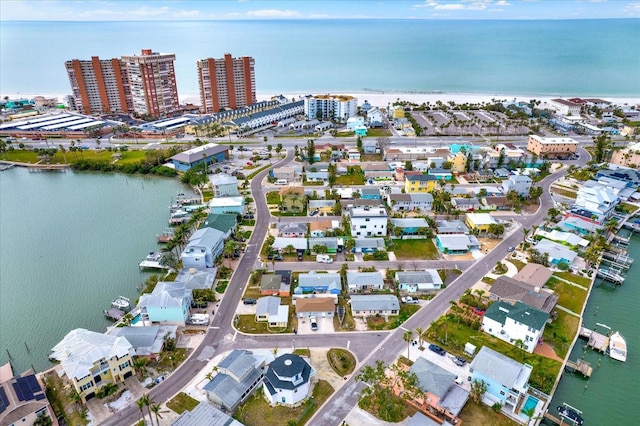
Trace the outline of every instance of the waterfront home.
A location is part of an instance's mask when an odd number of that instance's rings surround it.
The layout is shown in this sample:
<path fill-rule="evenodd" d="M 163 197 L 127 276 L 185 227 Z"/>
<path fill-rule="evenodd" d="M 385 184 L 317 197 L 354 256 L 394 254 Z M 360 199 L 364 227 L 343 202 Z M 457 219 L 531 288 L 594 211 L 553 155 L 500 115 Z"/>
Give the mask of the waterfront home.
<path fill-rule="evenodd" d="M 229 415 L 208 402 L 202 401 L 196 407 L 191 410 L 184 410 L 170 426 L 199 426 L 203 420 L 206 425 L 217 426 L 223 425 L 226 426 L 244 426 L 240 422 L 234 419 Z"/>
<path fill-rule="evenodd" d="M 489 213 L 465 213 L 465 223 L 471 231 L 476 231 L 481 234 L 488 233 L 491 225 L 494 225 L 498 223 Z"/>
<path fill-rule="evenodd" d="M 187 288 L 183 282 L 158 282 L 154 289 L 151 293 L 141 295 L 137 306 L 143 308 L 144 317 L 152 322 L 167 324 L 172 324 L 184 326 L 188 317 L 192 299 L 192 290 Z"/>
<path fill-rule="evenodd" d="M 295 354 L 285 354 L 278 357 L 270 363 L 265 374 L 263 384 L 263 393 L 271 406 L 276 405 L 295 406 L 311 396 L 312 385 L 311 380 L 316 374 L 316 372 L 305 358 Z"/>
<path fill-rule="evenodd" d="M 528 263 L 512 278 L 527 284 L 534 287 L 543 287 L 551 277 L 553 273 L 550 269 L 542 265 L 533 263 Z"/>
<path fill-rule="evenodd" d="M 533 367 L 527 364 L 522 364 L 485 346 L 483 346 L 470 364 L 471 382 L 484 382 L 486 385 L 486 391 L 483 396 L 483 402 L 489 406 L 493 406 L 496 403 L 501 403 L 503 411 L 515 413 L 516 409 L 521 401 L 526 395 L 529 388 L 528 383 Z"/>
<path fill-rule="evenodd" d="M 242 214 L 244 213 L 245 200 L 243 196 L 228 196 L 226 197 L 214 198 L 210 200 L 208 204 L 210 209 L 210 213 L 223 214 L 223 213 Z"/>
<path fill-rule="evenodd" d="M 44 392 L 44 387 L 31 369 L 16 377 L 14 376 L 11 363 L 9 362 L 0 367 L 0 424 L 5 425 L 31 425 L 35 424 L 39 416 L 48 416 L 51 420 L 51 425 L 57 426 L 58 424 L 55 414 Z"/>
<path fill-rule="evenodd" d="M 181 255 L 181 259 L 185 268 L 196 268 L 203 269 L 213 267 L 217 257 L 221 255 L 224 247 L 224 233 L 216 229 L 206 227 L 198 230 L 193 233 Z"/>
<path fill-rule="evenodd" d="M 563 245 L 546 239 L 541 239 L 535 247 L 535 250 L 544 255 L 546 253 L 551 264 L 556 265 L 560 263 L 565 263 L 571 265 L 577 256 L 577 253 Z"/>
<path fill-rule="evenodd" d="M 435 417 L 439 419 L 444 419 L 447 424 L 455 425 L 459 422 L 458 415 L 466 403 L 469 397 L 469 392 L 458 386 L 455 382 L 457 378 L 455 374 L 432 362 L 423 357 L 418 357 L 409 369 L 409 374 L 415 374 L 417 381 L 417 388 L 423 392 L 417 395 L 408 396 L 407 403 L 417 408 L 422 412 L 431 417 Z M 397 389 L 396 392 L 400 391 L 401 389 Z M 434 422 L 436 425 L 440 422 Z"/>
<path fill-rule="evenodd" d="M 201 226 L 202 229 L 206 227 L 216 229 L 222 232 L 224 239 L 228 239 L 234 234 L 237 223 L 237 214 L 220 214 L 212 213 L 211 215 L 210 213 Z"/>
<path fill-rule="evenodd" d="M 308 248 L 308 243 L 306 238 L 290 237 L 292 238 L 280 237 L 276 237 L 273 244 L 272 243 L 272 248 L 278 250 L 282 252 L 287 250 L 291 246 L 294 250 L 299 251 L 306 251 Z"/>
<path fill-rule="evenodd" d="M 333 297 L 297 297 L 294 302 L 295 304 L 296 314 L 298 318 L 306 318 L 311 316 L 315 316 L 318 318 L 330 318 L 334 316 L 335 310 L 335 306 L 337 302 L 337 296 Z"/>
<path fill-rule="evenodd" d="M 598 185 L 593 187 L 582 186 L 577 193 L 576 200 L 568 213 L 568 217 L 579 217 L 585 220 L 589 220 L 600 225 L 604 224 L 613 214 L 616 206 L 621 202 L 620 197 L 611 190 L 602 186 Z"/>
<path fill-rule="evenodd" d="M 569 216 L 557 223 L 558 228 L 564 231 L 572 232 L 576 232 L 582 235 L 586 235 L 595 233 L 599 229 L 603 229 L 603 226 L 592 221 L 587 219 L 575 216 Z"/>
<path fill-rule="evenodd" d="M 354 253 L 372 253 L 372 252 L 385 250 L 386 246 L 383 238 L 354 238 L 355 244 L 353 250 Z"/>
<path fill-rule="evenodd" d="M 614 169 L 610 168 L 608 169 L 603 169 L 598 171 L 596 175 L 597 178 L 607 177 L 608 178 L 625 182 L 628 188 L 636 188 L 640 187 L 640 171 L 634 169 L 618 168 Z"/>
<path fill-rule="evenodd" d="M 555 229 L 549 232 L 542 230 L 537 230 L 537 235 L 545 238 L 549 240 L 561 243 L 565 243 L 571 246 L 577 247 L 581 249 L 585 249 L 589 246 L 589 241 L 573 233 L 569 232 L 563 232 Z"/>
<path fill-rule="evenodd" d="M 275 273 L 273 274 L 266 274 L 262 275 L 261 279 L 260 294 L 266 296 L 268 295 L 281 296 L 285 297 L 290 295 L 290 284 L 282 275 Z"/>
<path fill-rule="evenodd" d="M 205 270 L 193 268 L 182 268 L 178 273 L 175 279 L 176 282 L 183 282 L 186 288 L 191 290 L 198 289 L 211 289 L 217 273 L 217 268 L 208 268 Z"/>
<path fill-rule="evenodd" d="M 443 282 L 437 270 L 433 269 L 427 269 L 423 271 L 400 271 L 396 272 L 394 277 L 400 291 L 411 293 L 425 292 L 433 290 L 437 290 L 442 288 Z"/>
<path fill-rule="evenodd" d="M 118 336 L 126 338 L 128 342 L 132 345 L 134 352 L 133 356 L 149 356 L 159 354 L 163 349 L 166 338 L 176 339 L 177 335 L 177 326 L 173 325 L 153 325 L 149 326 L 136 326 L 112 327 L 107 330 L 106 334 L 114 336 Z"/>
<path fill-rule="evenodd" d="M 384 286 L 384 281 L 380 271 L 371 272 L 347 271 L 346 275 L 349 292 L 360 292 L 374 290 L 382 290 Z"/>
<path fill-rule="evenodd" d="M 388 319 L 388 317 L 398 315 L 400 307 L 398 298 L 394 295 L 390 294 L 381 294 L 379 295 L 370 294 L 366 295 L 350 295 L 352 316 L 363 317 L 381 315 Z"/>
<path fill-rule="evenodd" d="M 433 175 L 405 175 L 405 193 L 425 193 L 430 192 L 437 188 L 440 181 L 440 179 Z"/>
<path fill-rule="evenodd" d="M 342 244 L 339 244 L 339 239 L 336 237 L 320 237 L 318 238 L 309 238 L 309 249 L 314 253 L 318 254 L 317 246 L 326 248 L 326 253 L 330 254 L 334 254 L 342 251 Z"/>
<path fill-rule="evenodd" d="M 351 235 L 353 237 L 364 237 L 387 236 L 387 223 L 388 215 L 385 207 L 374 208 L 358 208 L 354 207 L 350 209 L 349 217 L 350 215 Z"/>
<path fill-rule="evenodd" d="M 431 211 L 433 204 L 433 196 L 429 193 L 395 193 L 389 195 L 387 198 L 393 212 L 414 211 Z"/>
<path fill-rule="evenodd" d="M 453 207 L 457 210 L 464 211 L 471 211 L 478 210 L 482 208 L 482 206 L 480 202 L 477 198 L 473 197 L 474 198 L 452 198 L 451 203 Z"/>
<path fill-rule="evenodd" d="M 180 172 L 184 172 L 192 168 L 200 165 L 202 168 L 205 163 L 209 166 L 215 163 L 221 162 L 227 159 L 229 150 L 228 146 L 214 143 L 209 143 L 182 152 L 175 155 L 170 158 L 175 169 Z"/>
<path fill-rule="evenodd" d="M 300 274 L 298 278 L 298 285 L 294 291 L 295 295 L 314 293 L 319 293 L 340 294 L 342 287 L 341 278 L 339 273 L 327 273 L 319 274 L 314 271 L 312 272 Z"/>
<path fill-rule="evenodd" d="M 527 198 L 529 197 L 529 192 L 532 185 L 532 180 L 529 176 L 521 175 L 510 175 L 507 179 L 502 182 L 502 190 L 503 194 L 507 194 L 511 191 L 515 191 L 521 196 Z"/>
<path fill-rule="evenodd" d="M 519 281 L 514 278 L 503 276 L 499 276 L 490 288 L 489 292 L 491 300 L 504 301 L 512 304 L 519 302 L 531 307 L 535 308 L 548 314 L 555 308 L 558 300 L 558 296 L 548 290 Z"/>
<path fill-rule="evenodd" d="M 236 176 L 232 176 L 225 173 L 217 173 L 219 174 L 209 175 L 208 178 L 213 190 L 213 197 L 239 196 L 238 186 L 238 182 Z"/>
<path fill-rule="evenodd" d="M 482 330 L 489 334 L 526 351 L 532 353 L 542 336 L 549 314 L 520 302 L 516 302 L 513 305 L 508 302 L 497 301 L 489 306 L 484 315 L 482 321 Z"/>
<path fill-rule="evenodd" d="M 264 360 L 255 356 L 252 352 L 240 349 L 233 349 L 216 367 L 216 374 L 203 388 L 207 395 L 207 399 L 215 405 L 230 412 L 235 411 L 237 407 L 249 397 L 262 383 L 264 376 Z"/>
<path fill-rule="evenodd" d="M 429 231 L 429 225 L 425 218 L 393 218 L 389 220 L 396 230 L 399 230 L 401 239 L 405 236 L 412 238 L 426 238 L 428 229 Z M 396 236 L 399 233 L 396 231 Z"/>
<path fill-rule="evenodd" d="M 134 348 L 125 337 L 113 336 L 78 328 L 71 331 L 53 348 L 49 358 L 61 363 L 62 369 L 74 388 L 83 403 L 95 396 L 97 391 L 107 383 L 123 382 L 135 373 L 132 363 L 132 357 L 134 353 Z"/>
<path fill-rule="evenodd" d="M 277 227 L 279 236 L 285 238 L 302 238 L 306 237 L 308 225 L 306 223 L 296 222 L 287 222 L 283 223 L 278 223 Z"/>
<path fill-rule="evenodd" d="M 287 327 L 288 323 L 289 305 L 281 305 L 281 298 L 274 296 L 266 296 L 264 297 L 260 297 L 257 301 L 255 319 L 256 322 L 267 322 L 270 327 Z"/>
<path fill-rule="evenodd" d="M 469 229 L 463 221 L 455 220 L 437 220 L 436 223 L 437 232 L 439 235 L 443 235 L 460 234 L 464 235 L 469 233 Z"/>
<path fill-rule="evenodd" d="M 457 234 L 449 234 L 442 235 L 438 234 L 436 237 L 436 245 L 442 253 L 454 255 L 465 254 L 469 252 L 469 250 L 480 248 L 480 243 L 475 236 L 471 235 Z"/>

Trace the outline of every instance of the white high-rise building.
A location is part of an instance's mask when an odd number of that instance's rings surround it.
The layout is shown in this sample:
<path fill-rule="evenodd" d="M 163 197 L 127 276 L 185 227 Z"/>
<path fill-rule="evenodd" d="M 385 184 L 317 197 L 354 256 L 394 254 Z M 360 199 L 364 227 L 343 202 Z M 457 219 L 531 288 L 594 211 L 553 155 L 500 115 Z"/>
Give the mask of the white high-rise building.
<path fill-rule="evenodd" d="M 315 96 L 309 95 L 304 98 L 304 112 L 308 119 L 329 120 L 342 122 L 346 122 L 348 118 L 353 117 L 357 115 L 357 98 L 346 95 L 319 95 Z"/>

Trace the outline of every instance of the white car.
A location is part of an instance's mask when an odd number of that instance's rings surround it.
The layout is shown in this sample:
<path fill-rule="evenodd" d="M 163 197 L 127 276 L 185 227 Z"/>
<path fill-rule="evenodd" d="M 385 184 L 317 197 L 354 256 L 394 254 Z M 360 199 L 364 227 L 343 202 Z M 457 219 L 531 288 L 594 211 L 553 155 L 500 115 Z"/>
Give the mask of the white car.
<path fill-rule="evenodd" d="M 317 317 L 315 316 L 310 316 L 311 329 L 312 331 L 316 331 L 318 330 Z"/>

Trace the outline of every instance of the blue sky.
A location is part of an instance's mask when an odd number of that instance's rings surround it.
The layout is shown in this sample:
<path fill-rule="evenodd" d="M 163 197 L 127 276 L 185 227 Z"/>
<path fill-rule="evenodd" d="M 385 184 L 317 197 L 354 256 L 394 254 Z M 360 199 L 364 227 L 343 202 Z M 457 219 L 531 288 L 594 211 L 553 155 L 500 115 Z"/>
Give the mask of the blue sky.
<path fill-rule="evenodd" d="M 214 1 L 180 0 L 149 1 L 141 0 L 0 0 L 0 20 L 71 21 L 119 21 L 136 20 L 147 21 L 192 20 L 285 19 L 577 19 L 640 18 L 640 0 L 369 0 L 347 1 L 330 0 L 280 1 L 258 0 L 218 0 Z"/>

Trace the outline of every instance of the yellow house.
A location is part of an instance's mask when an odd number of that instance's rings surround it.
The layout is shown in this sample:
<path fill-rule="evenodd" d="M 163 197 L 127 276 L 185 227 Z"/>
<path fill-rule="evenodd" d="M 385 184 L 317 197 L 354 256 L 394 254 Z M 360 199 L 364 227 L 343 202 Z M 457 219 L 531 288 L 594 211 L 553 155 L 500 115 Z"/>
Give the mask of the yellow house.
<path fill-rule="evenodd" d="M 53 348 L 50 358 L 60 362 L 65 373 L 84 402 L 94 397 L 99 389 L 108 383 L 122 382 L 135 373 L 132 362 L 132 356 L 134 352 L 134 348 L 125 337 L 114 336 L 81 329 L 75 329 L 68 333 L 62 341 Z"/>
<path fill-rule="evenodd" d="M 497 221 L 488 213 L 467 213 L 465 219 L 465 223 L 471 231 L 476 231 L 479 233 L 485 233 L 489 232 L 489 228 L 491 224 L 497 224 Z"/>
<path fill-rule="evenodd" d="M 430 192 L 437 188 L 438 183 L 439 179 L 432 175 L 405 175 L 405 193 L 421 193 Z"/>
<path fill-rule="evenodd" d="M 460 173 L 464 172 L 466 167 L 467 155 L 463 152 L 459 152 L 455 155 L 449 155 L 449 161 L 452 165 L 451 167 L 451 171 Z"/>
<path fill-rule="evenodd" d="M 398 105 L 394 107 L 393 108 L 392 115 L 393 119 L 405 118 L 405 113 L 403 107 L 399 105 Z"/>

